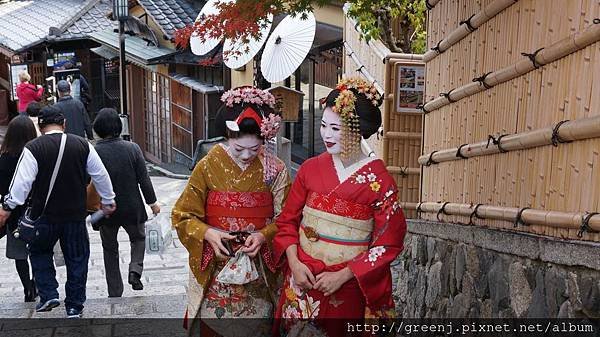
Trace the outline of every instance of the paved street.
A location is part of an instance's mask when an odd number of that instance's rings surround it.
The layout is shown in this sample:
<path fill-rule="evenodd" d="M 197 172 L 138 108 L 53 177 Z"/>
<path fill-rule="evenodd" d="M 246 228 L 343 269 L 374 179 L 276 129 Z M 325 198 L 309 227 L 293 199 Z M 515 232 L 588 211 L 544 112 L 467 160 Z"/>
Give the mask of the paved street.
<path fill-rule="evenodd" d="M 121 273 L 125 283 L 125 290 L 122 298 L 107 298 L 107 294 L 103 262 L 102 248 L 99 233 L 89 229 L 91 249 L 87 287 L 87 299 L 84 318 L 121 318 L 125 317 L 148 318 L 179 318 L 183 316 L 185 301 L 185 287 L 187 283 L 187 251 L 183 248 L 173 232 L 174 242 L 163 255 L 146 255 L 143 275 L 144 291 L 133 291 L 127 283 L 129 255 L 129 241 L 123 229 L 119 234 L 119 247 L 121 258 Z M 34 313 L 35 303 L 24 303 L 22 288 L 12 260 L 4 258 L 6 239 L 1 239 L 0 247 L 0 318 L 62 318 L 65 314 L 63 305 L 48 313 Z M 163 177 L 151 177 L 163 212 L 170 212 L 175 202 L 186 184 L 185 180 L 174 179 Z M 57 276 L 60 286 L 59 290 L 61 302 L 64 299 L 64 283 L 66 279 L 66 267 L 57 267 Z"/>

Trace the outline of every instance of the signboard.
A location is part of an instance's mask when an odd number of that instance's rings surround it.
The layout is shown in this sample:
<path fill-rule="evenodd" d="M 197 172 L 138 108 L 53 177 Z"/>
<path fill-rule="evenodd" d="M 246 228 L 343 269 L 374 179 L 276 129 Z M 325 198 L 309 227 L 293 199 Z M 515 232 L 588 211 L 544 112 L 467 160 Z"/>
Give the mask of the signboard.
<path fill-rule="evenodd" d="M 28 71 L 28 66 L 25 64 L 21 65 L 9 65 L 11 85 L 12 90 L 11 91 L 11 99 L 14 101 L 18 100 L 17 94 L 16 90 L 17 86 L 20 82 L 18 75 L 20 72 L 24 71 Z"/>
<path fill-rule="evenodd" d="M 425 84 L 425 68 L 424 64 L 412 63 L 396 63 L 396 88 L 394 96 L 395 100 L 395 106 L 396 112 L 403 113 L 419 113 L 423 112 L 418 108 L 424 102 Z"/>

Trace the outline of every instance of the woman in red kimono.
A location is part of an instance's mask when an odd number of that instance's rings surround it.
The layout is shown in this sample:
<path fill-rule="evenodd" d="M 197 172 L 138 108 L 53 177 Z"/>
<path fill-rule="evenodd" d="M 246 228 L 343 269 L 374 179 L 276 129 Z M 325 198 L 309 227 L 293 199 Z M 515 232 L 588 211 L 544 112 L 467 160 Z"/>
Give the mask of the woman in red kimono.
<path fill-rule="evenodd" d="M 341 336 L 347 333 L 347 324 L 330 318 L 361 321 L 366 317 L 389 317 L 393 315 L 393 304 L 390 264 L 402 250 L 406 227 L 405 219 L 397 201 L 397 188 L 383 161 L 363 154 L 360 147 L 362 137 L 367 138 L 376 132 L 381 123 L 380 103 L 381 98 L 373 86 L 361 79 L 346 79 L 339 83 L 337 88 L 328 95 L 320 130 L 327 152 L 304 162 L 298 172 L 281 215 L 277 219 L 278 232 L 273 241 L 274 261 L 279 262 L 286 256 L 284 283 L 276 313 L 276 335 L 302 335 Z"/>

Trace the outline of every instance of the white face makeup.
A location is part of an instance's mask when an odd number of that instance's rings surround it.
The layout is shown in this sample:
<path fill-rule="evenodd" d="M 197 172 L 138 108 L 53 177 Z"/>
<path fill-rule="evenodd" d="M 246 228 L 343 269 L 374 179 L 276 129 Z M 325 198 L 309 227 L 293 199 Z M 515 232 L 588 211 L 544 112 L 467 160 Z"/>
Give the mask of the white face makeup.
<path fill-rule="evenodd" d="M 340 154 L 342 150 L 341 145 L 342 126 L 342 122 L 340 116 L 336 113 L 329 107 L 324 110 L 321 125 L 320 132 L 328 153 L 335 155 Z"/>
<path fill-rule="evenodd" d="M 229 152 L 232 157 L 237 161 L 243 165 L 248 165 L 255 159 L 258 154 L 260 149 L 263 142 L 260 138 L 254 135 L 242 135 L 242 136 L 228 140 L 229 148 Z"/>

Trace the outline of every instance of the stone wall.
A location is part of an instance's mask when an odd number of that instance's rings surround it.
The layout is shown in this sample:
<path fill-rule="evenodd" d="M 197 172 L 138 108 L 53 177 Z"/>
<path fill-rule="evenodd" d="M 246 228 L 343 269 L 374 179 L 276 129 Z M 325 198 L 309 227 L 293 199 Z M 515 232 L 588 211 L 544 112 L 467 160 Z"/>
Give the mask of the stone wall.
<path fill-rule="evenodd" d="M 405 249 L 393 268 L 398 316 L 404 318 L 445 318 L 468 317 L 495 318 L 562 317 L 567 318 L 600 317 L 600 244 L 568 241 L 526 234 L 453 224 L 418 221 L 409 221 L 409 230 L 405 242 Z"/>

